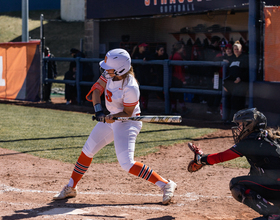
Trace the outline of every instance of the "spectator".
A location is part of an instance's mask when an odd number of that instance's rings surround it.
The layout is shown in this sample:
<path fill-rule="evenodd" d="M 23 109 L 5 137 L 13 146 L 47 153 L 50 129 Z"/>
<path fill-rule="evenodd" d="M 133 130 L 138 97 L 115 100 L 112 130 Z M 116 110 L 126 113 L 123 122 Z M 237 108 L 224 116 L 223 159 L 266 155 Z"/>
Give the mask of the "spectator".
<path fill-rule="evenodd" d="M 79 50 L 75 48 L 71 48 L 70 51 L 72 57 L 74 58 L 78 57 L 85 58 L 85 54 Z"/>
<path fill-rule="evenodd" d="M 219 46 L 220 40 L 221 38 L 217 36 L 213 36 L 211 39 L 211 44 L 205 48 L 204 53 L 204 59 L 207 61 L 215 61 L 216 57 L 220 54 L 221 54 L 221 51 Z"/>
<path fill-rule="evenodd" d="M 47 69 L 47 78 L 49 79 L 53 79 L 57 77 L 57 73 L 56 62 L 54 61 L 49 61 L 49 59 L 46 63 Z M 50 82 L 46 82 L 43 87 L 43 100 L 47 102 L 51 102 L 50 95 L 51 95 L 51 91 L 52 83 Z M 52 55 L 49 48 L 47 47 L 45 47 L 44 53 L 45 57 L 51 58 L 55 58 L 54 57 L 53 53 Z"/>
<path fill-rule="evenodd" d="M 220 47 L 219 48 L 221 38 L 217 36 L 213 36 L 211 39 L 211 44 L 206 48 L 204 53 L 205 61 L 217 61 L 221 60 L 222 54 Z M 210 114 L 214 113 L 216 114 L 220 112 L 219 108 L 221 101 L 221 95 L 206 95 L 205 98 L 207 102 L 207 113 Z M 208 89 L 213 89 L 214 87 L 214 74 L 219 74 L 219 67 L 212 66 L 208 66 L 204 69 L 206 74 L 204 80 Z M 219 86 L 223 85 L 220 81 Z"/>
<path fill-rule="evenodd" d="M 242 53 L 242 46 L 239 41 L 236 41 L 233 46 L 234 57 L 229 64 L 226 77 L 224 80 L 224 89 L 226 92 L 227 106 L 225 106 L 226 111 L 228 112 L 226 120 L 228 124 L 233 117 L 234 113 L 240 110 L 245 108 L 246 100 L 246 96 L 248 91 L 249 79 L 249 64 L 248 55 Z"/>
<path fill-rule="evenodd" d="M 70 51 L 71 56 L 74 58 L 79 58 L 77 57 L 84 58 L 85 58 L 85 54 L 79 50 L 75 48 L 71 48 Z M 83 76 L 83 72 L 84 68 L 83 67 L 83 63 L 81 63 L 79 71 L 79 78 L 81 82 Z M 74 65 L 74 64 L 71 63 L 74 62 L 75 62 L 75 67 L 76 67 L 76 63 L 77 62 L 73 61 L 71 62 L 70 63 L 69 69 L 70 68 L 72 68 L 70 67 Z"/>
<path fill-rule="evenodd" d="M 225 53 L 223 57 L 223 61 L 228 62 L 228 63 L 232 61 L 230 60 L 233 59 L 235 57 L 233 53 L 232 46 L 232 44 L 226 44 L 225 47 Z"/>
<path fill-rule="evenodd" d="M 152 70 L 151 79 L 151 83 L 150 85 L 163 87 L 163 65 L 153 65 Z M 168 56 L 163 45 L 158 45 L 154 54 L 151 59 L 154 60 L 163 60 L 168 59 Z M 157 97 L 162 100 L 164 100 L 164 96 L 163 92 L 157 92 Z"/>
<path fill-rule="evenodd" d="M 140 85 L 150 85 L 151 67 L 150 65 L 137 64 L 133 64 L 133 67 L 136 75 L 136 79 L 137 79 Z M 140 43 L 140 44 L 134 47 L 131 55 L 131 59 L 140 59 L 144 61 L 151 59 L 149 52 L 148 53 L 147 48 L 148 44 L 144 43 Z M 149 91 L 145 90 L 140 90 L 141 92 L 140 101 L 142 112 L 143 112 L 147 111 L 148 107 L 148 105 Z"/>
<path fill-rule="evenodd" d="M 79 77 L 80 81 L 87 81 L 92 82 L 94 79 L 94 73 L 92 69 L 92 67 L 89 62 L 81 62 L 80 64 L 80 68 Z M 92 87 L 90 86 L 82 85 L 80 86 L 81 90 L 81 101 L 86 102 L 86 95 L 90 89 Z M 71 48 L 70 51 L 72 57 L 75 58 L 79 57 L 82 58 L 86 58 L 85 54 L 79 50 L 75 48 Z"/>
<path fill-rule="evenodd" d="M 229 43 L 225 45 L 225 53 L 223 57 L 222 58 L 224 62 L 230 63 L 235 57 L 235 56 L 232 49 L 232 45 L 233 44 Z M 229 106 L 228 101 L 229 101 L 228 94 L 229 93 L 225 92 L 225 97 L 223 105 L 225 106 Z M 224 117 L 224 118 L 228 118 L 229 116 L 229 112 L 230 111 L 226 110 L 222 113 Z M 221 67 L 221 71 L 223 71 L 222 69 Z M 223 74 L 222 72 L 221 74 Z"/>
<path fill-rule="evenodd" d="M 172 87 L 182 88 L 186 83 L 186 78 L 185 80 L 186 75 L 185 71 L 185 67 L 180 65 L 173 65 L 172 72 Z M 188 110 L 185 105 L 184 98 L 184 94 L 182 93 L 170 93 L 171 113 L 176 114 L 178 114 L 177 107 L 177 99 L 184 113 L 188 112 Z M 182 42 L 178 41 L 173 46 L 172 55 L 170 56 L 170 60 L 179 60 L 183 61 L 184 59 L 184 45 Z"/>
<path fill-rule="evenodd" d="M 77 103 L 76 98 L 77 91 L 76 88 L 76 84 L 74 83 L 72 84 L 65 84 L 65 93 L 66 105 L 72 104 L 76 104 Z M 76 78 L 76 64 L 75 62 L 71 62 L 70 64 L 69 71 L 66 72 L 64 78 L 64 80 L 75 80 Z"/>

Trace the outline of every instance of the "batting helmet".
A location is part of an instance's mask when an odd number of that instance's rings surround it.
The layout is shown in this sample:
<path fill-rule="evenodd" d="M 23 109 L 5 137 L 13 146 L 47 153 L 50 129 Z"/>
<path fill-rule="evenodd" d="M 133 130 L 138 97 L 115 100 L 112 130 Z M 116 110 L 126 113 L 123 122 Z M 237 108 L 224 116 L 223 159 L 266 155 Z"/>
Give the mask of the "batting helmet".
<path fill-rule="evenodd" d="M 129 54 L 126 50 L 117 48 L 119 49 L 115 49 L 108 51 L 106 55 L 104 60 L 99 63 L 100 67 L 105 70 L 104 73 L 107 74 L 106 70 L 113 69 L 115 70 L 115 75 L 121 76 L 129 71 L 131 67 L 131 58 Z"/>

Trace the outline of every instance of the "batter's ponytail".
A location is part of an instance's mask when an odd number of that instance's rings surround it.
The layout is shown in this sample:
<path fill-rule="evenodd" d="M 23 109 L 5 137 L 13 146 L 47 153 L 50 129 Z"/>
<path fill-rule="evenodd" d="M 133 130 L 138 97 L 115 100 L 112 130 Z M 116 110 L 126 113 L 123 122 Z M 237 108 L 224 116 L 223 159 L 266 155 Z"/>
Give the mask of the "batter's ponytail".
<path fill-rule="evenodd" d="M 124 78 L 122 85 L 123 88 L 125 81 L 129 81 L 128 80 L 129 75 L 132 75 L 134 77 L 138 84 L 139 86 L 139 83 L 135 77 L 135 75 L 132 65 L 130 69 L 127 73 L 126 72 L 123 76 L 123 80 Z"/>

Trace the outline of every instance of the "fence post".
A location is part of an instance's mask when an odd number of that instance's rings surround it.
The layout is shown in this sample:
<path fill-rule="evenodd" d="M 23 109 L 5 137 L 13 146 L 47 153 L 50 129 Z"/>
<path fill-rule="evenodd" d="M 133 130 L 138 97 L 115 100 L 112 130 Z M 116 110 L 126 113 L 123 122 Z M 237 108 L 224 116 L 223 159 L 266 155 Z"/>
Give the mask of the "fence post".
<path fill-rule="evenodd" d="M 226 93 L 223 86 L 223 81 L 222 83 L 222 89 L 221 87 L 222 91 L 222 120 L 225 120 L 228 116 L 228 112 L 226 112 L 226 106 L 228 106 L 228 103 L 225 102 L 227 102 L 226 97 Z M 225 79 L 227 70 L 228 64 L 227 62 L 222 62 L 223 75 L 223 79 Z"/>
<path fill-rule="evenodd" d="M 45 87 L 45 83 L 46 83 L 45 81 L 47 74 L 46 75 L 47 69 L 47 61 L 42 59 L 42 65 L 41 72 L 42 70 L 41 79 L 41 89 L 40 91 L 41 93 L 40 96 L 42 102 L 44 98 Z M 43 53 L 45 52 L 42 52 L 41 54 L 42 58 L 44 56 Z"/>
<path fill-rule="evenodd" d="M 76 58 L 76 80 L 77 96 L 77 101 L 80 106 L 81 100 L 81 96 L 80 81 L 80 73 L 81 75 L 80 70 L 80 57 Z"/>
<path fill-rule="evenodd" d="M 163 89 L 165 101 L 165 114 L 169 114 L 170 112 L 170 108 L 169 91 L 170 83 L 169 64 L 169 60 L 164 60 L 163 63 Z"/>

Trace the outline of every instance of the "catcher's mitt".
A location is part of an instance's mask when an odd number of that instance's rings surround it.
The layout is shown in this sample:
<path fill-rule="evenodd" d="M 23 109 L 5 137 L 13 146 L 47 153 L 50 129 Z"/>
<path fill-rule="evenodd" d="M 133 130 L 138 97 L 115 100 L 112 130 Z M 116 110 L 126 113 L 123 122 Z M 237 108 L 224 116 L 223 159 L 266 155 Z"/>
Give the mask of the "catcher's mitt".
<path fill-rule="evenodd" d="M 195 172 L 201 169 L 204 165 L 202 164 L 197 164 L 196 160 L 192 160 L 188 165 L 188 172 Z"/>
<path fill-rule="evenodd" d="M 190 149 L 194 154 L 194 158 L 188 165 L 188 171 L 192 173 L 193 172 L 195 172 L 201 169 L 204 165 L 205 164 L 201 164 L 200 159 L 202 155 L 204 155 L 203 151 L 198 147 L 192 143 L 188 143 L 188 146 Z"/>

